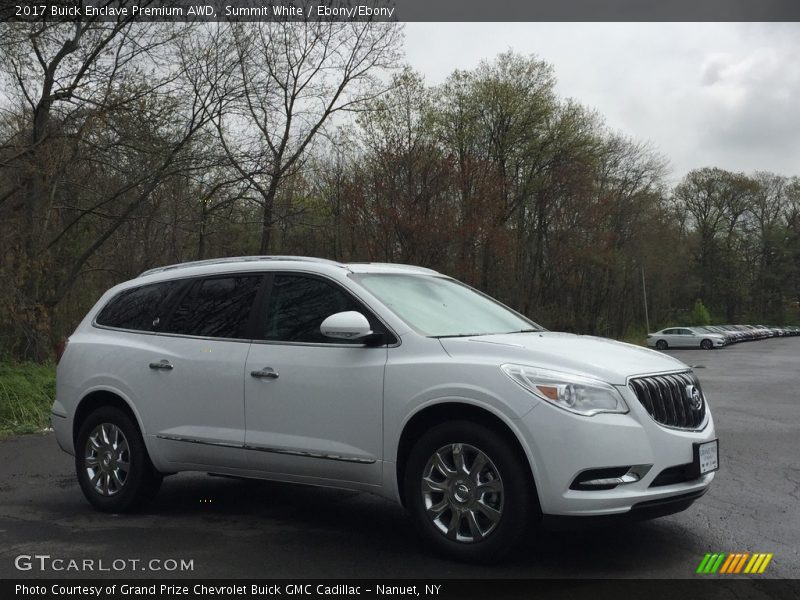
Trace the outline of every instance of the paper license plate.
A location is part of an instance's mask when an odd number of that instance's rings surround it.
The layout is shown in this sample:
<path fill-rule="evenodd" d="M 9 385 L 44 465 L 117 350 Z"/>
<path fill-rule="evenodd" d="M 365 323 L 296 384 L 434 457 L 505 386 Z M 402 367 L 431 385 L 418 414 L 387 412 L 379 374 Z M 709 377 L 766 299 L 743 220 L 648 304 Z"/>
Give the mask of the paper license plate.
<path fill-rule="evenodd" d="M 718 447 L 720 442 L 716 439 L 711 441 L 694 445 L 695 451 L 695 465 L 698 470 L 700 476 L 719 469 Z"/>

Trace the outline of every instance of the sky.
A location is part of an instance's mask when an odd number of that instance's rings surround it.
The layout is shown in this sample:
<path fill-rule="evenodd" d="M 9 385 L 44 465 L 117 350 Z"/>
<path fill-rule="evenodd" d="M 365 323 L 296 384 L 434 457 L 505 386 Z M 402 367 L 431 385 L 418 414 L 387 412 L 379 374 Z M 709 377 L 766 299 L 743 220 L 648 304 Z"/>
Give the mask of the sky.
<path fill-rule="evenodd" d="M 648 141 L 671 162 L 671 180 L 676 181 L 692 169 L 709 166 L 750 173 L 759 169 L 800 176 L 800 23 L 771 24 L 757 23 L 410 23 L 405 26 L 407 63 L 425 75 L 428 84 L 439 84 L 455 69 L 470 69 L 510 48 L 522 54 L 534 54 L 555 66 L 558 93 L 598 110 L 610 128 L 641 141 Z"/>

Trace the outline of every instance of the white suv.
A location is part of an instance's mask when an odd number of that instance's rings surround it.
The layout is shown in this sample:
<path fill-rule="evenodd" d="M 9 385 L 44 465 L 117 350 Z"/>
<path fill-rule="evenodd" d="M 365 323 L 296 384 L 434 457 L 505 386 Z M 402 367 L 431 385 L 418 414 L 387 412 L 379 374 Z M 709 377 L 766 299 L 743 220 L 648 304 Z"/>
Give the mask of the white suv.
<path fill-rule="evenodd" d="M 155 494 L 163 475 L 188 470 L 370 491 L 402 503 L 434 547 L 462 560 L 499 560 L 536 522 L 554 525 L 657 516 L 682 511 L 707 490 L 717 468 L 718 450 L 712 419 L 698 381 L 687 365 L 661 353 L 601 338 L 551 332 L 474 289 L 429 269 L 389 264 L 346 264 L 302 257 L 249 257 L 189 263 L 151 270 L 108 291 L 76 329 L 59 361 L 52 422 L 61 448 L 75 457 L 78 480 L 87 499 L 100 510 L 116 512 L 133 509 Z"/>

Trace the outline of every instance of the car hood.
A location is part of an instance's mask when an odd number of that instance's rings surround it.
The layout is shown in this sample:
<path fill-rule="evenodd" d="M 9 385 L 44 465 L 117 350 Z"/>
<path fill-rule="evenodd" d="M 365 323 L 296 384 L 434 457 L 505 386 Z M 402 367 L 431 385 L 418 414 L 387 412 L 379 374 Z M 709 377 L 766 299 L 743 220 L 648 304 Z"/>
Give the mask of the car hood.
<path fill-rule="evenodd" d="M 637 346 L 599 337 L 553 332 L 533 332 L 527 333 L 503 334 L 440 339 L 445 351 L 455 358 L 484 357 L 490 356 L 500 364 L 513 363 L 585 375 L 614 384 L 624 385 L 629 376 L 684 370 L 688 368 L 686 364 L 667 355 Z"/>

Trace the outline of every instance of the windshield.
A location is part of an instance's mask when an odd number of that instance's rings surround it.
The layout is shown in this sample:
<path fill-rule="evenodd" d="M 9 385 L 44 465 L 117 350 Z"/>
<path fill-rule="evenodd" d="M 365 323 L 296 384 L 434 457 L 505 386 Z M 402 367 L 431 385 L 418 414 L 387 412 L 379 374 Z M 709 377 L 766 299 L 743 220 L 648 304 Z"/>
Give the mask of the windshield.
<path fill-rule="evenodd" d="M 540 326 L 485 295 L 455 280 L 440 276 L 393 274 L 356 274 L 351 276 L 411 327 L 423 335 L 434 337 L 451 337 L 508 333 L 544 330 Z"/>

